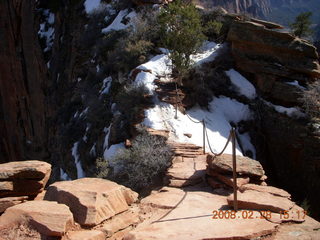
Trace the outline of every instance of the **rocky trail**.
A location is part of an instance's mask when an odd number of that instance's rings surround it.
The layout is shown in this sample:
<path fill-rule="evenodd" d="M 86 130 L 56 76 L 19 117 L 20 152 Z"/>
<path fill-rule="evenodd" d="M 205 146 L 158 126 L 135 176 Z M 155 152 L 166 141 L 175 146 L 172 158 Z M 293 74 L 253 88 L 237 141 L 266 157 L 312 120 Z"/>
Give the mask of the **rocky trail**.
<path fill-rule="evenodd" d="M 267 178 L 260 163 L 247 157 L 237 157 L 238 189 L 238 212 L 233 211 L 231 155 L 224 154 L 219 157 L 203 153 L 203 149 L 195 145 L 169 142 L 174 152 L 172 166 L 167 170 L 164 181 L 167 185 L 153 191 L 149 196 L 138 200 L 138 194 L 131 190 L 108 180 L 93 178 L 84 178 L 72 181 L 63 181 L 52 184 L 43 192 L 43 187 L 46 183 L 51 170 L 49 164 L 38 161 L 14 162 L 1 165 L 0 172 L 1 182 L 3 186 L 32 179 L 42 183 L 41 187 L 28 192 L 20 192 L 17 187 L 10 190 L 1 189 L 2 197 L 0 201 L 0 209 L 5 212 L 0 216 L 0 239 L 31 239 L 97 240 L 108 239 L 112 240 L 215 239 L 319 239 L 320 223 L 305 215 L 304 210 L 291 201 L 289 193 L 281 189 L 269 186 L 264 182 Z M 157 131 L 150 129 L 151 134 L 166 135 L 167 131 Z M 8 205 L 9 198 L 14 199 Z M 23 199 L 16 203 L 16 198 Z"/>

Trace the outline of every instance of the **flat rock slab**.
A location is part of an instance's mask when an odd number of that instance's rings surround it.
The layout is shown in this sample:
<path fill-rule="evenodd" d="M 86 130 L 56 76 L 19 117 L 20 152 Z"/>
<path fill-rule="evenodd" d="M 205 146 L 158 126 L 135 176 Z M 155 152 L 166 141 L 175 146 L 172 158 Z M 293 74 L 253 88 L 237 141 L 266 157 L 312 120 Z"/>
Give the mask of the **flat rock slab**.
<path fill-rule="evenodd" d="M 76 221 L 80 224 L 89 226 L 96 225 L 109 218 L 128 209 L 130 204 L 131 204 L 137 200 L 138 194 L 130 189 L 111 181 L 97 178 L 84 178 L 71 181 L 56 182 L 48 187 L 45 197 L 46 200 L 55 201 L 65 204 L 70 207 Z"/>
<path fill-rule="evenodd" d="M 12 197 L 0 198 L 0 213 L 4 212 L 6 209 L 15 205 L 25 202 L 28 198 L 28 196 L 23 196 L 19 197 Z"/>
<path fill-rule="evenodd" d="M 271 194 L 277 196 L 288 198 L 290 199 L 291 195 L 286 191 L 285 190 L 270 186 L 264 186 L 253 184 L 244 184 L 246 185 L 242 185 L 239 190 L 241 191 L 239 192 L 244 192 L 248 190 L 252 190 L 260 192 L 266 192 Z"/>
<path fill-rule="evenodd" d="M 261 192 L 249 190 L 246 190 L 244 193 L 238 192 L 237 196 L 239 209 L 260 210 L 268 210 L 272 212 L 278 213 L 281 211 L 287 211 L 291 209 L 295 204 L 287 198 L 279 197 L 266 192 Z M 228 202 L 229 206 L 233 206 L 234 198 L 233 194 L 228 197 Z"/>
<path fill-rule="evenodd" d="M 103 232 L 95 230 L 86 230 L 82 231 L 71 231 L 67 233 L 68 234 L 61 239 L 63 240 L 105 240 L 105 236 Z"/>
<path fill-rule="evenodd" d="M 255 219 L 245 219 L 241 218 L 229 219 L 224 218 L 213 219 L 213 210 L 218 211 L 227 204 L 226 197 L 199 190 L 188 188 L 180 189 L 165 187 L 158 192 L 154 192 L 148 197 L 142 200 L 142 204 L 149 204 L 149 206 L 162 207 L 168 207 L 167 212 L 160 218 L 148 225 L 144 225 L 138 226 L 135 230 L 131 231 L 125 239 L 146 240 L 159 240 L 168 239 L 172 240 L 191 239 L 249 239 L 273 233 L 276 229 L 277 224 L 272 223 L 262 218 L 261 220 L 259 212 L 254 212 Z"/>
<path fill-rule="evenodd" d="M 42 161 L 34 160 L 30 160 L 26 161 L 22 161 L 12 162 L 1 164 L 0 165 L 0 180 L 13 179 L 32 179 L 37 180 L 48 179 L 50 175 L 51 171 L 51 165 L 48 163 Z"/>
<path fill-rule="evenodd" d="M 310 217 L 306 216 L 305 220 L 303 223 L 297 224 L 284 224 L 280 225 L 276 233 L 273 237 L 274 240 L 319 240 L 320 232 L 320 223 Z"/>
<path fill-rule="evenodd" d="M 30 201 L 8 208 L 5 212 L 0 218 L 0 229 L 1 231 L 5 230 L 9 231 L 17 226 L 25 224 L 30 226 L 37 230 L 41 234 L 45 236 L 61 236 L 72 226 L 74 222 L 72 213 L 66 205 L 48 201 Z"/>
<path fill-rule="evenodd" d="M 243 175 L 247 175 L 250 177 L 255 177 L 259 179 L 263 176 L 265 172 L 264 171 L 262 166 L 258 161 L 251 159 L 247 157 L 239 156 L 238 155 L 236 159 L 237 165 L 237 173 Z M 207 162 L 210 168 L 218 172 L 223 173 L 227 173 L 231 174 L 232 172 L 233 167 L 232 160 L 232 155 L 230 154 L 225 154 L 216 157 L 212 155 L 207 155 Z"/>

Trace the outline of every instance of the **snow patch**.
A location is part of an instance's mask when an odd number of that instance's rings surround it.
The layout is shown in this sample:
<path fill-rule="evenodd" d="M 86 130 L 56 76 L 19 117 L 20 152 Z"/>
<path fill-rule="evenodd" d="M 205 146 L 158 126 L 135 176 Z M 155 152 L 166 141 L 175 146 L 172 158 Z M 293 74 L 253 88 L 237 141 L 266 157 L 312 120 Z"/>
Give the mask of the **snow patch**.
<path fill-rule="evenodd" d="M 89 152 L 91 156 L 96 157 L 97 156 L 96 151 L 96 144 L 95 142 L 90 150 L 90 152 Z"/>
<path fill-rule="evenodd" d="M 133 21 L 136 17 L 136 12 L 134 11 L 129 12 L 128 9 L 126 9 L 120 11 L 117 16 L 111 24 L 107 27 L 103 29 L 102 28 L 102 33 L 107 33 L 113 30 L 117 31 L 126 29 L 127 28 L 131 26 L 133 26 Z M 123 22 L 127 22 L 126 24 Z"/>
<path fill-rule="evenodd" d="M 113 157 L 117 154 L 120 149 L 124 149 L 125 147 L 124 143 L 118 143 L 120 144 L 115 144 L 110 146 L 109 148 L 104 151 L 104 159 L 109 159 Z"/>
<path fill-rule="evenodd" d="M 80 154 L 79 156 L 78 150 L 79 142 L 75 142 L 71 150 L 73 158 L 74 158 L 76 166 L 77 172 L 77 178 L 80 179 L 78 178 L 83 178 L 85 177 L 85 173 L 84 172 L 80 161 L 79 158 Z"/>
<path fill-rule="evenodd" d="M 53 44 L 54 38 L 54 33 L 55 31 L 53 25 L 55 21 L 55 15 L 48 10 L 45 10 L 44 9 L 43 14 L 45 17 L 45 22 L 44 22 L 40 24 L 40 28 L 38 32 L 39 37 L 41 38 L 45 38 L 46 42 L 46 46 L 44 50 L 44 52 L 51 50 Z"/>
<path fill-rule="evenodd" d="M 112 77 L 108 77 L 103 80 L 103 84 L 101 90 L 99 91 L 100 95 L 103 95 L 108 94 L 111 86 L 112 81 Z"/>
<path fill-rule="evenodd" d="M 195 65 L 200 65 L 204 63 L 213 61 L 219 53 L 218 50 L 222 48 L 224 46 L 221 44 L 216 44 L 215 42 L 205 41 L 202 45 L 198 53 L 194 54 L 190 56 Z"/>
<path fill-rule="evenodd" d="M 87 14 L 89 14 L 93 12 L 94 12 L 94 10 L 98 9 L 99 5 L 100 7 L 101 0 L 86 0 L 84 3 L 85 10 Z"/>
<path fill-rule="evenodd" d="M 60 180 L 64 181 L 68 181 L 71 180 L 71 179 L 65 171 L 64 173 L 64 171 L 61 167 L 60 169 Z"/>
<path fill-rule="evenodd" d="M 228 138 L 231 127 L 231 122 L 237 123 L 243 120 L 247 120 L 251 119 L 252 115 L 248 107 L 248 106 L 226 97 L 219 97 L 221 98 L 216 98 L 209 103 L 209 111 L 203 109 L 198 106 L 186 111 L 194 121 L 198 121 L 205 120 L 210 144 L 212 147 L 213 151 L 218 152 L 222 150 Z M 146 110 L 145 113 L 146 118 L 143 123 L 146 126 L 159 130 L 170 130 L 169 139 L 175 141 L 185 143 L 192 143 L 199 146 L 203 146 L 203 128 L 201 123 L 196 123 L 190 120 L 187 115 L 185 115 L 178 111 L 178 118 L 174 119 L 175 109 L 172 105 L 160 102 L 153 108 Z M 230 143 L 225 152 L 226 153 L 232 153 L 232 147 Z M 241 149 L 237 145 L 237 154 L 242 155 Z M 192 134 L 191 139 L 184 135 L 187 133 Z M 209 152 L 211 151 L 206 143 L 206 151 Z M 249 136 L 242 136 L 247 139 L 250 143 L 250 137 Z"/>
<path fill-rule="evenodd" d="M 238 93 L 245 96 L 250 99 L 254 99 L 257 96 L 255 88 L 250 82 L 239 73 L 233 69 L 232 69 L 228 71 L 225 71 L 226 74 L 230 79 L 233 85 L 235 85 Z"/>
<path fill-rule="evenodd" d="M 275 105 L 269 102 L 264 100 L 264 101 L 267 105 L 271 107 L 276 111 L 280 113 L 285 114 L 290 117 L 304 117 L 305 115 L 305 114 L 301 112 L 298 108 L 294 107 L 291 107 L 289 108 L 278 105 Z"/>
<path fill-rule="evenodd" d="M 151 71 L 152 74 L 156 76 L 164 76 L 172 73 L 172 63 L 169 57 L 165 54 L 160 54 L 162 55 L 158 55 L 152 58 L 147 62 L 137 67 L 137 69 L 139 69 L 147 71 Z"/>
<path fill-rule="evenodd" d="M 291 82 L 286 82 L 286 84 L 287 84 L 298 87 L 299 88 L 303 90 L 306 90 L 306 88 L 300 85 L 298 81 L 296 80 Z"/>

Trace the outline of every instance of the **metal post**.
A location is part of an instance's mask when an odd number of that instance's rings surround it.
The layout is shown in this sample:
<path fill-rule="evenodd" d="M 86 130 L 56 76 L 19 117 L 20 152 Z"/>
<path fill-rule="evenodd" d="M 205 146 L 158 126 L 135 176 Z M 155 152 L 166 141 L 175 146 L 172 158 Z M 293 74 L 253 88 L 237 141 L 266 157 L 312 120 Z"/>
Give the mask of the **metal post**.
<path fill-rule="evenodd" d="M 203 128 L 203 154 L 205 154 L 205 138 L 206 140 L 205 136 L 206 138 L 205 133 L 206 129 L 205 128 L 205 121 L 203 118 L 202 122 Z"/>
<path fill-rule="evenodd" d="M 178 103 L 176 103 L 175 113 L 175 117 L 173 118 L 177 119 L 178 118 L 177 115 L 178 107 Z"/>
<path fill-rule="evenodd" d="M 233 165 L 233 181 L 234 199 L 234 210 L 236 211 L 238 210 L 237 193 L 237 181 L 236 164 L 236 133 L 235 128 L 232 128 L 231 132 L 232 136 L 232 147 Z"/>
<path fill-rule="evenodd" d="M 178 103 L 179 99 L 177 98 L 179 98 L 178 94 L 177 83 L 175 83 L 176 91 L 176 104 L 175 113 L 175 117 L 173 118 L 177 119 L 178 117 L 177 118 L 178 107 Z"/>

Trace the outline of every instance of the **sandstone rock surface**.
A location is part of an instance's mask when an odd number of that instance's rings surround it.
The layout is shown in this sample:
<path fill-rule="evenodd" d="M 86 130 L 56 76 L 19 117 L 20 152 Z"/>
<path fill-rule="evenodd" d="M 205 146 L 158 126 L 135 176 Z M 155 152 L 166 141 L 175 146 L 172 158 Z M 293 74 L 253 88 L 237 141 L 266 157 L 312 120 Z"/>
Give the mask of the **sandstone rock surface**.
<path fill-rule="evenodd" d="M 236 160 L 237 162 L 237 173 L 240 175 L 246 175 L 250 177 L 260 178 L 264 175 L 264 171 L 262 166 L 258 161 L 251 159 L 247 157 L 239 156 L 238 155 Z M 232 155 L 230 154 L 223 154 L 223 155 L 215 157 L 212 155 L 208 155 L 207 158 L 207 162 L 210 168 L 215 171 L 221 173 L 227 173 L 231 174 L 232 172 Z"/>
<path fill-rule="evenodd" d="M 136 225 L 141 222 L 138 211 L 129 210 L 127 211 L 119 214 L 115 216 L 103 223 L 103 226 L 98 228 L 100 230 L 106 232 L 108 237 L 112 236 L 116 233 L 133 225 Z"/>
<path fill-rule="evenodd" d="M 9 207 L 23 202 L 28 199 L 33 199 L 37 195 L 42 192 L 50 176 L 51 170 L 51 165 L 45 162 L 34 160 L 27 161 L 11 162 L 8 163 L 0 164 L 0 213 L 5 211 L 5 209 Z"/>
<path fill-rule="evenodd" d="M 244 193 L 238 192 L 238 198 L 237 196 L 238 201 L 238 205 L 239 209 L 259 210 L 263 210 L 267 211 L 268 210 L 272 212 L 278 213 L 281 211 L 287 211 L 291 209 L 294 205 L 294 203 L 288 199 L 286 198 L 275 196 L 267 192 L 259 192 L 250 190 L 246 190 Z M 229 206 L 233 206 L 234 198 L 233 194 L 227 198 Z"/>
<path fill-rule="evenodd" d="M 5 212 L 0 218 L 0 231 L 5 231 L 10 232 L 12 227 L 13 228 L 20 225 L 25 225 L 30 226 L 35 229 L 41 234 L 45 236 L 62 236 L 73 224 L 73 216 L 71 212 L 67 206 L 63 204 L 59 204 L 55 202 L 45 201 L 29 201 L 12 207 L 8 208 Z"/>
<path fill-rule="evenodd" d="M 128 210 L 130 204 L 131 204 L 137 200 L 138 194 L 130 189 L 108 180 L 93 178 L 83 178 L 72 181 L 68 181 L 56 182 L 48 187 L 45 197 L 46 200 L 55 201 L 66 204 L 71 210 L 74 215 L 75 221 L 82 225 L 93 226 L 91 225 L 96 225 L 109 218 L 117 214 Z"/>
<path fill-rule="evenodd" d="M 9 163 L 0 164 L 0 180 L 17 179 L 27 179 L 38 180 L 47 179 L 51 172 L 51 165 L 48 163 L 41 161 L 33 160 L 29 160 L 29 161 L 7 162 Z"/>
<path fill-rule="evenodd" d="M 311 77 L 320 77 L 320 67 L 317 61 L 318 57 L 316 50 L 316 48 L 306 41 L 295 37 L 288 33 L 267 29 L 264 25 L 257 23 L 246 21 L 234 21 L 228 34 L 228 40 L 232 42 L 232 50 L 238 67 L 243 71 L 255 73 L 267 73 L 279 76 L 294 78 L 297 73 L 307 74 Z M 278 68 L 277 64 L 281 65 L 283 69 Z"/>
<path fill-rule="evenodd" d="M 262 186 L 254 184 L 246 184 L 244 185 L 243 185 L 239 188 L 240 192 L 244 192 L 248 190 L 252 190 L 260 192 L 266 192 L 271 194 L 277 196 L 288 198 L 290 199 L 291 195 L 286 191 L 285 190 L 270 186 Z"/>
<path fill-rule="evenodd" d="M 139 226 L 131 232 L 125 239 L 146 240 L 158 240 L 169 239 L 173 240 L 190 239 L 250 239 L 266 235 L 275 232 L 277 224 L 272 223 L 260 218 L 259 212 L 254 212 L 255 219 L 242 219 L 237 217 L 236 219 L 228 219 L 222 218 L 213 219 L 212 211 L 220 209 L 227 204 L 226 197 L 214 194 L 207 188 L 199 189 L 195 186 L 181 189 L 166 187 L 154 192 L 149 196 L 141 201 L 141 205 L 153 206 L 153 210 L 149 209 L 154 215 L 158 209 L 167 210 L 163 214 L 149 224 Z"/>
<path fill-rule="evenodd" d="M 71 231 L 67 233 L 68 234 L 61 239 L 63 240 L 105 240 L 105 236 L 103 232 L 95 230 L 85 230 L 81 231 Z"/>

